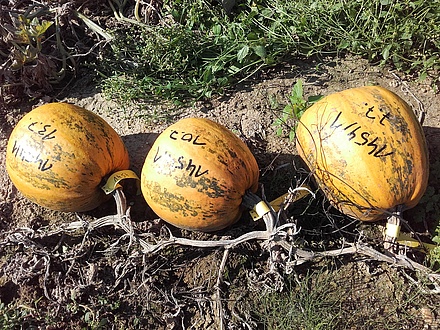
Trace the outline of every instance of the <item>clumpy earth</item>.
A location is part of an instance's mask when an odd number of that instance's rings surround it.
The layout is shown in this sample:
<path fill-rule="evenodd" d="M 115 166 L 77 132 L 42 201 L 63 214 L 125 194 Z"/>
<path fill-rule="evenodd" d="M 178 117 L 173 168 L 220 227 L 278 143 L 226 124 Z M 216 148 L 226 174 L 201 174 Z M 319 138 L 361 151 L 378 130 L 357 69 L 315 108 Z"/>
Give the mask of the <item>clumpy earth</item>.
<path fill-rule="evenodd" d="M 139 176 L 146 155 L 156 136 L 170 123 L 156 120 L 152 114 L 170 110 L 167 104 L 147 104 L 142 112 L 107 100 L 91 77 L 83 76 L 70 86 L 68 95 L 53 96 L 14 108 L 1 107 L 0 113 L 0 324 L 6 329 L 186 329 L 384 329 L 437 329 L 440 325 L 440 291 L 427 278 L 413 270 L 354 254 L 315 259 L 294 267 L 281 266 L 274 270 L 270 268 L 268 249 L 262 242 L 250 241 L 230 249 L 226 259 L 223 250 L 218 248 L 196 248 L 173 245 L 153 253 L 144 253 L 141 247 L 120 229 L 108 225 L 88 230 L 86 224 L 117 211 L 113 199 L 95 210 L 80 214 L 49 211 L 26 200 L 9 180 L 5 166 L 5 156 L 8 137 L 20 118 L 34 107 L 47 102 L 58 101 L 70 102 L 99 114 L 121 135 L 130 153 L 132 168 Z M 171 122 L 189 116 L 206 117 L 225 125 L 246 142 L 257 159 L 265 195 L 271 200 L 281 195 L 307 176 L 298 159 L 293 142 L 289 141 L 287 127 L 284 136 L 277 136 L 274 122 L 279 116 L 297 79 L 303 79 L 305 96 L 325 95 L 352 87 L 376 84 L 394 91 L 410 104 L 417 113 L 423 110 L 426 114 L 423 125 L 430 153 L 430 180 L 427 194 L 417 207 L 405 213 L 405 217 L 422 238 L 429 240 L 440 216 L 439 208 L 435 203 L 439 196 L 440 177 L 437 173 L 440 168 L 440 97 L 431 81 L 420 81 L 378 66 L 372 66 L 360 58 L 330 58 L 319 62 L 310 60 L 267 71 L 208 102 L 200 102 L 176 111 Z M 288 214 L 297 221 L 302 230 L 294 237 L 298 246 L 314 251 L 337 249 L 344 242 L 361 240 L 381 251 L 381 223 L 362 224 L 344 217 L 331 209 L 323 197 L 318 194 L 316 199 L 305 197 Z M 248 231 L 265 228 L 263 222 L 253 222 L 247 214 L 234 226 L 212 234 L 192 233 L 167 225 L 153 214 L 141 196 L 128 187 L 126 194 L 131 210 L 132 225 L 145 240 L 165 239 L 170 235 L 201 240 L 216 240 L 236 237 Z M 424 254 L 408 251 L 407 256 L 421 263 L 426 263 Z M 64 229 L 67 223 L 83 223 L 71 230 Z"/>

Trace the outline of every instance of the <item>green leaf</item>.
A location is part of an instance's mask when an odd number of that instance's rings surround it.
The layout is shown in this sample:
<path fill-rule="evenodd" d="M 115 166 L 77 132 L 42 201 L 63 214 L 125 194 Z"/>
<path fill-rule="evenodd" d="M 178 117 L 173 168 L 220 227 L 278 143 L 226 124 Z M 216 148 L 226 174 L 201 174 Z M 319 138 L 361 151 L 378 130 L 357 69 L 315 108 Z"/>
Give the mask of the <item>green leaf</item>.
<path fill-rule="evenodd" d="M 277 136 L 281 136 L 283 134 L 283 130 L 282 127 L 278 127 L 280 128 L 277 128 L 276 133 Z"/>
<path fill-rule="evenodd" d="M 295 111 L 294 111 L 296 119 L 300 119 L 302 116 L 305 110 L 305 108 L 303 107 L 295 107 Z"/>
<path fill-rule="evenodd" d="M 292 97 L 297 100 L 296 101 L 304 99 L 303 98 L 303 84 L 301 79 L 298 79 L 294 86 L 293 85 L 292 93 Z"/>
<path fill-rule="evenodd" d="M 307 102 L 310 103 L 315 103 L 322 99 L 325 96 L 321 95 L 313 95 L 315 96 L 310 96 L 307 98 Z"/>
<path fill-rule="evenodd" d="M 349 48 L 350 44 L 348 40 L 342 40 L 338 46 L 338 49 L 345 49 Z"/>
<path fill-rule="evenodd" d="M 387 60 L 389 58 L 391 47 L 392 49 L 392 44 L 387 45 L 382 51 L 382 54 L 381 54 L 384 60 Z"/>
<path fill-rule="evenodd" d="M 228 73 L 233 74 L 235 74 L 239 72 L 240 70 L 240 68 L 236 67 L 238 66 L 232 65 L 228 68 Z"/>
<path fill-rule="evenodd" d="M 282 125 L 284 122 L 281 118 L 276 118 L 274 121 L 273 125 L 278 126 Z"/>
<path fill-rule="evenodd" d="M 213 75 L 212 72 L 211 67 L 207 67 L 203 73 L 202 78 L 202 79 L 204 82 L 208 82 L 212 80 L 213 79 Z"/>
<path fill-rule="evenodd" d="M 244 45 L 238 52 L 237 55 L 237 59 L 239 63 L 243 63 L 241 62 L 245 59 L 249 52 L 249 47 L 248 45 Z"/>
<path fill-rule="evenodd" d="M 222 29 L 220 24 L 217 24 L 213 25 L 211 29 L 213 34 L 216 36 L 218 36 L 222 33 L 221 32 Z"/>
<path fill-rule="evenodd" d="M 286 105 L 283 109 L 282 114 L 283 112 L 283 118 L 288 119 L 289 116 L 293 113 L 293 109 L 291 105 L 290 104 Z"/>
<path fill-rule="evenodd" d="M 290 141 L 293 141 L 295 138 L 295 130 L 292 128 L 289 133 L 289 137 Z"/>
<path fill-rule="evenodd" d="M 252 31 L 247 35 L 247 39 L 250 41 L 258 40 L 258 35 L 253 31 Z"/>
<path fill-rule="evenodd" d="M 43 20 L 40 25 L 35 26 L 35 30 L 36 30 L 38 36 L 44 34 L 47 30 L 53 23 L 54 22 L 48 22 L 50 21 Z"/>
<path fill-rule="evenodd" d="M 261 45 L 256 45 L 258 46 L 254 46 L 253 49 L 256 55 L 257 55 L 261 58 L 263 59 L 266 58 L 267 52 L 266 53 L 266 49 L 265 47 Z"/>
<path fill-rule="evenodd" d="M 424 71 L 420 73 L 419 78 L 420 81 L 423 81 L 427 78 L 428 74 L 426 71 Z"/>

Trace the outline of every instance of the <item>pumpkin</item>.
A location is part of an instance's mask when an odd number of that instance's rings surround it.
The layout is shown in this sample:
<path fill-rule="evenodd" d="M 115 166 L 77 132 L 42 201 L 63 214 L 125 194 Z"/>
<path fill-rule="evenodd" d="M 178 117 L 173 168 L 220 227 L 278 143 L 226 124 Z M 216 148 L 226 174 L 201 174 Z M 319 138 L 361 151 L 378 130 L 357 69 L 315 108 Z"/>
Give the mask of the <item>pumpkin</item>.
<path fill-rule="evenodd" d="M 367 86 L 347 90 L 329 95 L 308 108 L 301 118 L 296 130 L 296 146 L 300 156 L 309 168 L 326 196 L 335 207 L 348 216 L 365 221 L 375 221 L 385 218 L 398 209 L 402 211 L 416 206 L 426 189 L 428 178 L 428 159 L 427 146 L 422 128 L 409 105 L 393 92 L 378 86 Z"/>
<path fill-rule="evenodd" d="M 53 210 L 68 212 L 79 211 L 87 211 L 95 208 L 108 198 L 100 187 L 103 180 L 116 171 L 128 169 L 129 165 L 129 156 L 122 140 L 109 124 L 96 114 L 75 105 L 64 103 L 49 103 L 33 109 L 21 119 L 13 130 L 8 141 L 6 160 L 7 171 L 11 180 L 18 190 L 26 197 L 37 204 Z"/>
<path fill-rule="evenodd" d="M 148 204 L 159 217 L 177 227 L 184 229 L 208 232 L 222 229 L 234 223 L 240 218 L 242 211 L 242 198 L 248 190 L 255 192 L 258 186 L 259 170 L 256 160 L 244 142 L 225 127 L 209 119 L 197 118 L 185 118 L 166 128 L 157 138 L 147 155 L 141 174 L 141 190 Z"/>

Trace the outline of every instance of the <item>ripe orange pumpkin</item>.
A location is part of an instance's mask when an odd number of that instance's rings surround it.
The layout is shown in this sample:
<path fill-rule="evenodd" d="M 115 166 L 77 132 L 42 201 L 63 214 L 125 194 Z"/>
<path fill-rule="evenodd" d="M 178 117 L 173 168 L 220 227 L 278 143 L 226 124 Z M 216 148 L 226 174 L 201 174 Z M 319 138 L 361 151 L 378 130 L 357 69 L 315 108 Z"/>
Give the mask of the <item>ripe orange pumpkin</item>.
<path fill-rule="evenodd" d="M 299 154 L 308 166 L 325 195 L 336 208 L 347 215 L 365 221 L 373 221 L 385 218 L 399 206 L 404 210 L 416 206 L 426 189 L 428 178 L 428 155 L 426 142 L 422 128 L 409 105 L 393 92 L 378 86 L 368 86 L 346 90 L 325 97 L 307 109 L 301 118 L 296 131 L 296 146 Z"/>
<path fill-rule="evenodd" d="M 109 124 L 99 116 L 83 108 L 68 103 L 49 103 L 36 108 L 31 111 L 22 118 L 12 132 L 8 142 L 6 160 L 6 165 L 8 173 L 12 182 L 23 195 L 35 203 L 50 209 L 67 212 L 80 211 L 87 211 L 95 208 L 109 197 L 100 189 L 101 181 L 116 171 L 128 169 L 129 165 L 129 157 L 123 141 Z"/>
<path fill-rule="evenodd" d="M 180 228 L 209 232 L 222 229 L 234 223 L 240 218 L 242 211 L 241 205 L 243 196 L 247 190 L 255 192 L 258 186 L 259 170 L 256 160 L 244 142 L 225 127 L 209 119 L 197 118 L 185 118 L 170 126 L 158 136 L 147 156 L 141 174 L 141 186 L 142 192 L 148 204 L 157 215 L 166 221 Z"/>

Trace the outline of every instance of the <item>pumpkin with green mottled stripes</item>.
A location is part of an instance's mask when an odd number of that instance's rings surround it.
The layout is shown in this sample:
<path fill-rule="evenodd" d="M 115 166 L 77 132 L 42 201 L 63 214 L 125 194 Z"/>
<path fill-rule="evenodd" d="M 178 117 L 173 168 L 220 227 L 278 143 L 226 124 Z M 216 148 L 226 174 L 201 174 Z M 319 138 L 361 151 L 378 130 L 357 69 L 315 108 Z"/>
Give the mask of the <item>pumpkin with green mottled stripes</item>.
<path fill-rule="evenodd" d="M 245 143 L 225 127 L 209 119 L 197 118 L 185 118 L 170 126 L 159 135 L 146 157 L 141 176 L 141 184 L 142 192 L 147 202 L 156 214 L 166 221 L 180 228 L 208 232 L 222 229 L 236 222 L 242 214 L 242 198 L 248 190 L 255 192 L 258 186 L 259 170 L 256 160 Z"/>
<path fill-rule="evenodd" d="M 306 110 L 301 118 L 296 130 L 296 144 L 299 154 L 311 171 L 323 192 L 334 206 L 348 216 L 365 221 L 373 221 L 386 218 L 393 213 L 414 207 L 420 200 L 427 187 L 429 167 L 427 147 L 422 127 L 408 104 L 396 94 L 380 86 L 366 86 L 346 90 L 326 96 Z"/>
<path fill-rule="evenodd" d="M 6 160 L 7 171 L 12 182 L 23 195 L 35 203 L 50 209 L 64 212 L 87 211 L 95 208 L 109 198 L 100 187 L 105 179 L 116 171 L 128 169 L 129 165 L 129 155 L 122 140 L 112 127 L 102 118 L 90 111 L 68 103 L 49 103 L 36 108 L 24 116 L 18 123 L 12 132 L 8 142 Z"/>

